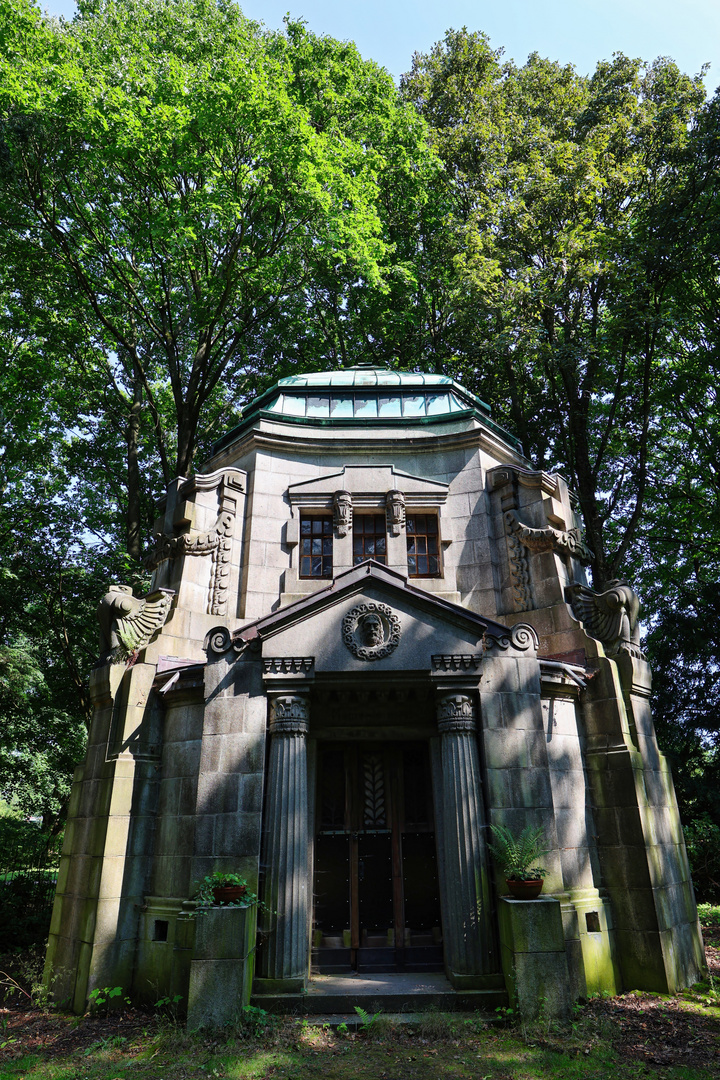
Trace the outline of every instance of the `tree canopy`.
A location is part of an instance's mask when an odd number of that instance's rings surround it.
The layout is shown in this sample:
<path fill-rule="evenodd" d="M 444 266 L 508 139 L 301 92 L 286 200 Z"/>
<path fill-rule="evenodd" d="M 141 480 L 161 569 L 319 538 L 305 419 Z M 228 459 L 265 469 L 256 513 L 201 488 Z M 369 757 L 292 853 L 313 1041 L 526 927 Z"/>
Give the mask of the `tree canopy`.
<path fill-rule="evenodd" d="M 153 496 L 176 475 L 186 475 L 246 400 L 289 371 L 344 366 L 364 359 L 453 375 L 488 401 L 538 467 L 562 472 L 577 493 L 596 587 L 628 575 L 644 600 L 647 644 L 656 667 L 658 727 L 684 772 L 679 788 L 689 813 L 720 814 L 708 791 L 720 767 L 714 590 L 720 563 L 718 368 L 720 361 L 720 103 L 666 57 L 649 63 L 616 54 L 588 76 L 536 54 L 514 65 L 480 33 L 450 30 L 430 51 L 416 55 L 400 86 L 354 48 L 288 20 L 280 33 L 251 21 L 230 0 L 85 0 L 72 23 L 46 18 L 27 0 L 0 0 L 0 336 L 8 361 L 0 373 L 0 494 L 0 702 L 9 748 L 0 747 L 0 794 L 44 792 L 42 776 L 64 776 L 87 719 L 86 677 L 95 651 L 92 609 L 109 576 L 144 586 L 141 557 L 153 523 Z M 38 797 L 50 819 L 62 814 L 63 786 Z M 54 737 L 42 743 L 30 729 L 33 714 Z"/>

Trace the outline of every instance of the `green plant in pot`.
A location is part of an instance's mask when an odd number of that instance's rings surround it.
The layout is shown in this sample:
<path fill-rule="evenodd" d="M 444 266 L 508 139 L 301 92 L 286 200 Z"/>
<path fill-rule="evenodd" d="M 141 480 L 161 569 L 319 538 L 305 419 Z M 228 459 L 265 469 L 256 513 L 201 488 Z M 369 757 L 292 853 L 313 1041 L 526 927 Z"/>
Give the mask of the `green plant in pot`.
<path fill-rule="evenodd" d="M 540 860 L 549 850 L 541 846 L 544 832 L 542 827 L 527 826 L 517 835 L 505 826 L 492 824 L 490 828 L 495 842 L 488 843 L 488 848 L 504 874 L 508 888 L 512 896 L 517 899 L 534 899 L 542 892 L 544 878 L 547 870 L 540 864 Z"/>
<path fill-rule="evenodd" d="M 248 883 L 244 877 L 236 873 L 217 871 L 202 879 L 195 897 L 200 908 L 205 908 L 215 905 L 249 907 L 258 902 L 257 895 L 249 890 Z"/>

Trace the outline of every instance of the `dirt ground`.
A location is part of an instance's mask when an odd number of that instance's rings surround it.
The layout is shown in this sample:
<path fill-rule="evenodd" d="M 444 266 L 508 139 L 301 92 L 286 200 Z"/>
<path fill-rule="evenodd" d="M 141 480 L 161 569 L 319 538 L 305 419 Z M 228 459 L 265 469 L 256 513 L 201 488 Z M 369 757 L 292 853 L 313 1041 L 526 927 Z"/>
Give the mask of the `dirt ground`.
<path fill-rule="evenodd" d="M 707 1071 L 710 1076 L 720 1076 L 720 926 L 704 930 L 709 977 L 706 982 L 673 998 L 645 993 L 627 993 L 615 998 L 593 999 L 576 1012 L 567 1028 L 546 1024 L 545 1030 L 517 1028 L 517 1033 L 528 1046 L 551 1052 L 568 1053 L 568 1047 L 589 1032 L 590 1046 L 600 1041 L 612 1047 L 622 1061 L 642 1063 L 653 1071 L 676 1067 Z M 109 1046 L 121 1047 L 126 1061 L 145 1052 L 167 1029 L 168 1020 L 131 1008 L 101 1016 L 78 1017 L 44 1011 L 34 1006 L 21 989 L 6 986 L 4 1003 L 0 1007 L 0 1077 L 21 1076 L 11 1064 L 32 1058 L 49 1064 L 60 1064 Z M 436 1052 L 431 1045 L 456 1038 L 458 1030 L 440 1029 L 429 1040 L 406 1025 L 384 1034 L 393 1053 L 409 1054 L 407 1061 L 415 1061 L 412 1052 L 422 1046 L 421 1055 L 426 1060 Z M 286 1021 L 286 1037 L 282 1025 L 273 1029 L 272 1046 L 297 1047 L 297 1021 Z M 218 1054 L 228 1042 L 206 1036 L 196 1050 L 203 1055 Z M 259 1046 L 262 1042 L 262 1032 L 244 1033 Z M 347 1050 L 356 1044 L 357 1036 L 348 1036 Z M 0 959 L 0 967 L 7 971 L 7 957 Z M 319 1033 L 320 1042 L 328 1042 L 327 1033 Z M 176 1075 L 193 1076 L 197 1073 L 176 1071 Z M 3 1060 L 9 1065 L 8 1072 L 2 1069 Z"/>

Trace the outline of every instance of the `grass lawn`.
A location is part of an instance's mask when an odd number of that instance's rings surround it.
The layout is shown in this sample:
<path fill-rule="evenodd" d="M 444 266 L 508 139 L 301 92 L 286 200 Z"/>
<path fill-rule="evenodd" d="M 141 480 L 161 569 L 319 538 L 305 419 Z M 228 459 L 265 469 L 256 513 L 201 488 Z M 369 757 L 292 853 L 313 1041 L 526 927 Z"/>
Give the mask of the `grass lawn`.
<path fill-rule="evenodd" d="M 720 1075 L 720 908 L 704 916 L 710 979 L 677 997 L 631 993 L 612 999 L 596 999 L 577 1009 L 567 1023 L 511 1024 L 506 1017 L 483 1018 L 478 1015 L 425 1013 L 414 1024 L 401 1024 L 381 1015 L 367 1030 L 345 1033 L 311 1026 L 301 1019 L 275 1019 L 250 1009 L 242 1027 L 219 1035 L 187 1035 L 179 1023 L 131 1009 L 102 1016 L 72 1017 L 35 1008 L 20 992 L 6 994 L 6 1005 L 0 1009 L 0 1080 L 204 1080 L 215 1077 L 230 1080 L 460 1080 L 633 1080 L 657 1076 L 665 1080 L 717 1080 Z"/>

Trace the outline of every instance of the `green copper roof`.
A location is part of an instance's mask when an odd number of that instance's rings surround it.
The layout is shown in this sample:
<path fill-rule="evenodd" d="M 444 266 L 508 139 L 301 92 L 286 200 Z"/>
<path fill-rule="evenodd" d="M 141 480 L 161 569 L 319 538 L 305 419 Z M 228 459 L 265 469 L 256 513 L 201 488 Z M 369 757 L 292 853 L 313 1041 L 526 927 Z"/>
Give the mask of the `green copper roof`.
<path fill-rule="evenodd" d="M 446 375 L 399 371 L 368 365 L 359 365 L 339 370 L 294 375 L 282 379 L 243 409 L 240 423 L 213 446 L 213 454 L 234 441 L 260 418 L 276 419 L 286 423 L 346 427 L 358 425 L 377 427 L 398 427 L 429 424 L 476 417 L 517 449 L 520 443 L 491 420 L 489 406 Z"/>
<path fill-rule="evenodd" d="M 299 389 L 325 387 L 331 388 L 340 387 L 366 388 L 375 387 L 397 387 L 402 389 L 420 387 L 449 387 L 455 385 L 450 377 L 440 374 L 431 374 L 396 371 L 387 368 L 373 367 L 369 365 L 360 365 L 329 372 L 317 372 L 292 376 L 279 380 L 278 386 Z"/>

